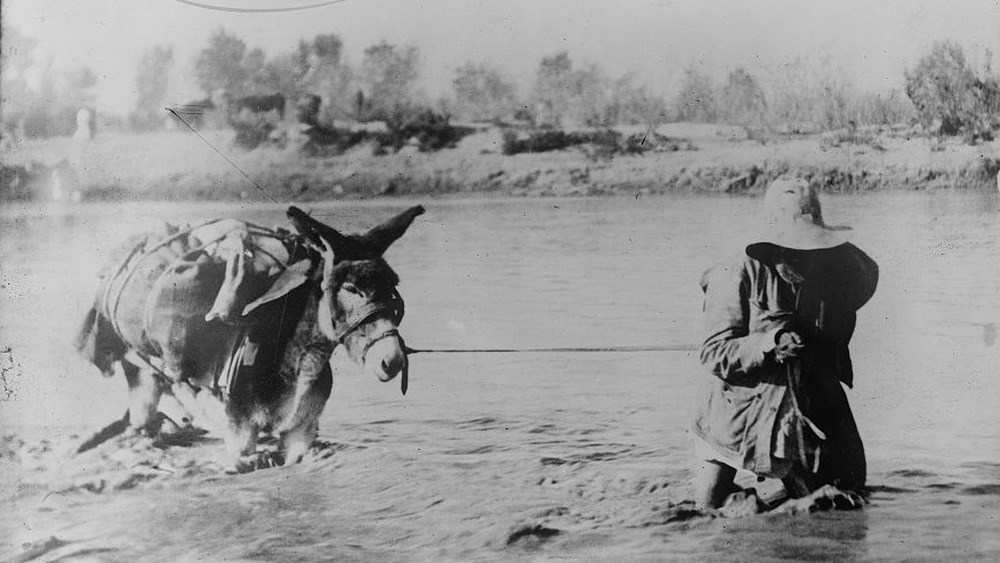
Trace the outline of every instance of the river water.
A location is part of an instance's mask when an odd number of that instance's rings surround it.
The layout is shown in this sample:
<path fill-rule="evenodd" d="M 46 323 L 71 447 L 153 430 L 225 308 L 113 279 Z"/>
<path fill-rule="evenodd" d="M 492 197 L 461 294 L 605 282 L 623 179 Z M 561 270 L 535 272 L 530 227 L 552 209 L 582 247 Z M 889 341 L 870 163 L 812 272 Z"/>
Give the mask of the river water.
<path fill-rule="evenodd" d="M 849 394 L 869 455 L 872 504 L 862 511 L 720 519 L 689 515 L 690 417 L 697 381 L 706 376 L 694 352 L 422 354 L 412 356 L 409 394 L 365 376 L 337 356 L 333 394 L 320 424 L 326 451 L 299 466 L 231 476 L 199 468 L 222 447 L 217 438 L 166 446 L 175 464 L 187 454 L 188 471 L 146 463 L 162 473 L 118 487 L 75 486 L 109 459 L 129 464 L 128 455 L 105 450 L 97 463 L 64 454 L 69 436 L 99 427 L 124 412 L 124 380 L 104 379 L 73 356 L 67 345 L 93 295 L 94 273 L 123 237 L 165 217 L 189 222 L 229 215 L 267 225 L 283 225 L 282 208 L 255 204 L 121 204 L 6 208 L 0 216 L 3 288 L 0 342 L 7 347 L 0 419 L 6 438 L 3 496 L 2 555 L 42 561 L 595 560 L 994 560 L 1000 556 L 1000 247 L 1000 200 L 994 192 L 896 192 L 824 197 L 827 222 L 852 225 L 854 241 L 881 264 L 880 288 L 861 313 L 852 348 L 857 382 Z M 741 197 L 644 197 L 613 199 L 435 201 L 385 256 L 401 276 L 407 314 L 401 329 L 413 348 L 522 348 L 693 345 L 701 339 L 699 277 L 714 262 L 735 251 L 755 227 L 759 200 Z M 314 215 L 348 233 L 368 228 L 414 202 L 313 204 Z"/>

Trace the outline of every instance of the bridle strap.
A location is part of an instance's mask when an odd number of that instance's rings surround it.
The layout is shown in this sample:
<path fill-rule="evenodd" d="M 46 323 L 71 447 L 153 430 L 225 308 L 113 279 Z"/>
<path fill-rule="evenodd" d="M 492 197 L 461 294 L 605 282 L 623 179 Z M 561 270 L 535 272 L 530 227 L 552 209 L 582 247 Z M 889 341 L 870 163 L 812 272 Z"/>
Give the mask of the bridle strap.
<path fill-rule="evenodd" d="M 400 341 L 401 346 L 405 349 L 405 345 L 403 343 L 401 335 L 399 333 L 398 329 L 392 328 L 394 329 L 389 329 L 379 334 L 368 341 L 362 351 L 361 356 L 363 361 L 371 347 L 376 343 L 384 339 L 394 337 Z"/>
<path fill-rule="evenodd" d="M 402 319 L 405 312 L 403 299 L 396 290 L 393 290 L 391 297 L 388 301 L 368 304 L 352 316 L 349 320 L 347 326 L 341 330 L 337 331 L 334 340 L 335 344 L 343 344 L 346 338 L 378 314 L 388 313 L 394 323 L 398 326 Z"/>
<path fill-rule="evenodd" d="M 404 354 L 408 354 L 409 349 L 405 344 L 402 337 L 397 329 L 393 328 L 383 332 L 371 339 L 365 346 L 361 354 L 362 362 L 364 362 L 368 351 L 375 343 L 384 339 L 394 337 L 398 340 L 400 347 L 404 352 Z M 401 391 L 403 395 L 406 395 L 408 388 L 408 372 L 409 366 L 407 361 L 403 367 L 400 379 L 401 385 Z"/>
<path fill-rule="evenodd" d="M 389 301 L 369 304 L 354 315 L 352 319 L 344 329 L 337 332 L 334 341 L 334 345 L 343 345 L 346 338 L 377 315 L 388 313 L 395 326 L 382 332 L 371 338 L 366 342 L 361 352 L 361 360 L 364 364 L 368 352 L 376 343 L 388 338 L 396 338 L 405 355 L 410 351 L 396 327 L 402 320 L 405 310 L 404 301 L 397 291 L 393 290 Z M 404 366 L 400 378 L 402 395 L 406 394 L 408 387 L 408 361 Z"/>
<path fill-rule="evenodd" d="M 363 325 L 368 322 L 375 316 L 381 313 L 387 312 L 394 313 L 396 309 L 389 304 L 381 303 L 373 303 L 363 308 L 360 312 L 353 316 L 353 320 L 343 329 L 337 332 L 334 341 L 338 344 L 343 344 L 345 340 L 348 336 L 356 331 Z"/>

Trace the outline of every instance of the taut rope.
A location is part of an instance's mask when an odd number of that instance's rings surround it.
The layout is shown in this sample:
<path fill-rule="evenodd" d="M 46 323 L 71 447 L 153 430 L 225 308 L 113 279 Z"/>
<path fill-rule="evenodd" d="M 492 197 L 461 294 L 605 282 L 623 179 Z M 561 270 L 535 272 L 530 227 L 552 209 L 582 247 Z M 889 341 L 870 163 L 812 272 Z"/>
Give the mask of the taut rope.
<path fill-rule="evenodd" d="M 449 353 L 453 354 L 466 353 L 624 353 L 647 352 L 687 352 L 697 350 L 699 346 L 691 344 L 679 344 L 675 345 L 645 346 L 582 347 L 519 348 L 470 348 L 424 349 L 405 348 L 406 354 L 427 353 Z"/>

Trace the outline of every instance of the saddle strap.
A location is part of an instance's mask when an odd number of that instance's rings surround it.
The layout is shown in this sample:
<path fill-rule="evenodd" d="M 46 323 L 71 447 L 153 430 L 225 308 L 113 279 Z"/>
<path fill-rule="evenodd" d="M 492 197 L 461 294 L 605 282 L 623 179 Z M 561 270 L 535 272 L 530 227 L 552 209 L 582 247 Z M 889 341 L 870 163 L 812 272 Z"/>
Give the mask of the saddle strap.
<path fill-rule="evenodd" d="M 230 391 L 237 383 L 242 368 L 246 366 L 254 366 L 258 345 L 246 338 L 246 331 L 243 331 L 235 341 L 233 348 L 231 349 L 223 366 L 215 375 L 213 385 L 211 389 L 212 393 L 228 401 Z M 160 382 L 168 387 L 178 382 L 166 373 L 160 359 L 131 348 L 125 354 L 125 358 L 132 364 L 150 370 Z"/>
<path fill-rule="evenodd" d="M 222 368 L 216 375 L 212 391 L 228 402 L 231 388 L 236 386 L 241 371 L 244 366 L 253 366 L 256 360 L 256 356 L 259 345 L 247 338 L 247 331 L 243 330 L 235 342 Z"/>
<path fill-rule="evenodd" d="M 165 372 L 162 366 L 162 362 L 158 359 L 133 348 L 130 348 L 125 354 L 125 359 L 134 365 L 149 369 L 159 381 L 169 387 L 174 382 Z"/>

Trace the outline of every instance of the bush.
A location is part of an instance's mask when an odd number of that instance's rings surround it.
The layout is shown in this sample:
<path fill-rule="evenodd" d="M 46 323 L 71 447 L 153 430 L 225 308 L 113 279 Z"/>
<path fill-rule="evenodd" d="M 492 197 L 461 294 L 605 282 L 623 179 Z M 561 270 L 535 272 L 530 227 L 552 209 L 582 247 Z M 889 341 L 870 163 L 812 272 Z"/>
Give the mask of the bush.
<path fill-rule="evenodd" d="M 453 147 L 465 136 L 475 131 L 471 129 L 453 126 L 449 117 L 425 108 L 421 109 L 401 105 L 395 107 L 389 114 L 380 116 L 387 127 L 382 131 L 356 130 L 318 125 L 311 125 L 303 130 L 302 134 L 308 139 L 302 149 L 307 155 L 334 154 L 339 153 L 360 144 L 371 143 L 375 144 L 375 154 L 379 155 L 397 151 L 413 140 L 420 152 L 430 152 Z"/>
<path fill-rule="evenodd" d="M 240 147 L 249 150 L 256 148 L 267 140 L 278 126 L 268 114 L 245 111 L 237 115 L 229 114 L 229 123 L 236 132 L 235 144 Z"/>
<path fill-rule="evenodd" d="M 387 122 L 389 130 L 397 149 L 411 139 L 416 139 L 418 148 L 422 152 L 436 151 L 445 148 L 453 148 L 461 137 L 459 129 L 450 124 L 450 117 L 436 113 L 429 109 L 424 109 L 415 113 L 404 113 L 401 119 L 394 122 Z"/>
<path fill-rule="evenodd" d="M 546 152 L 581 146 L 586 146 L 585 151 L 591 159 L 609 158 L 615 155 L 626 154 L 641 154 L 652 151 L 657 152 L 672 152 L 680 150 L 695 150 L 695 146 L 685 139 L 672 139 L 654 132 L 633 134 L 626 136 L 612 129 L 578 132 L 567 132 L 560 130 L 545 129 L 533 131 L 524 136 L 512 129 L 506 129 L 503 133 L 502 153 L 506 155 Z"/>
<path fill-rule="evenodd" d="M 527 137 L 522 139 L 516 130 L 508 129 L 503 132 L 502 154 L 511 155 L 523 153 L 545 152 L 565 149 L 573 144 L 568 133 L 560 130 L 541 130 L 530 133 Z"/>
<path fill-rule="evenodd" d="M 472 130 L 451 125 L 449 116 L 437 113 L 427 108 L 419 108 L 406 105 L 397 105 L 386 115 L 382 116 L 388 131 L 377 136 L 380 152 L 384 152 L 389 148 L 398 150 L 415 138 L 419 152 L 429 152 L 454 147 L 460 139 L 472 132 Z"/>

